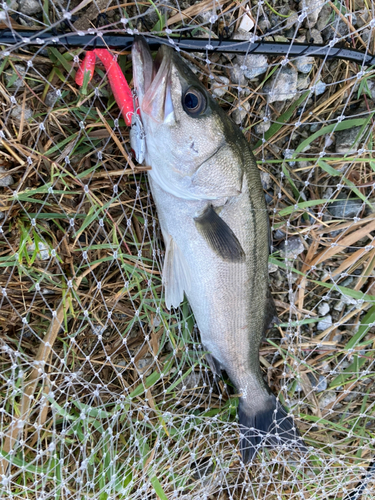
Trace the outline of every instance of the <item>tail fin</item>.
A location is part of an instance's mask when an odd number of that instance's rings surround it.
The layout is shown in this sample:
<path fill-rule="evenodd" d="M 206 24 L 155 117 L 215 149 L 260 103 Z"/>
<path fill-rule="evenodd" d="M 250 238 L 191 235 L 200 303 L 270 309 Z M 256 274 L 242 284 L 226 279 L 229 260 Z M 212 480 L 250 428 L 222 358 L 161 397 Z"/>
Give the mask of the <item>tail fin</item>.
<path fill-rule="evenodd" d="M 284 408 L 277 402 L 276 398 L 272 395 L 269 400 L 267 407 L 256 413 L 250 410 L 245 406 L 244 402 L 241 398 L 238 409 L 240 432 L 240 450 L 244 464 L 252 460 L 264 441 L 268 441 L 272 446 L 280 446 L 285 445 L 291 447 L 297 447 L 303 451 L 307 451 L 305 445 L 296 428 L 292 417 L 288 416 Z"/>

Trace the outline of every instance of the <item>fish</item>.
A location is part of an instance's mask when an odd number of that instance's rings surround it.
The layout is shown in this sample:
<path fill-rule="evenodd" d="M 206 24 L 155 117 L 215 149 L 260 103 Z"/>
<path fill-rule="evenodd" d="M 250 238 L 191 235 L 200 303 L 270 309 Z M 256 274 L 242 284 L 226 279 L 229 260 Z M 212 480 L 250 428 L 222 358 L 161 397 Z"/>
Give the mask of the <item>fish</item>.
<path fill-rule="evenodd" d="M 154 60 L 147 44 L 142 37 L 137 37 L 132 48 L 133 79 L 140 119 L 133 134 L 136 150 L 142 136 L 141 156 L 150 167 L 148 176 L 165 246 L 165 257 L 162 272 L 162 280 L 165 291 L 165 304 L 168 309 L 177 308 L 186 297 L 194 314 L 208 362 L 217 378 L 224 370 L 239 394 L 238 415 L 240 434 L 240 453 L 244 463 L 250 462 L 266 442 L 272 446 L 305 449 L 293 419 L 286 411 L 264 381 L 260 366 L 259 355 L 260 344 L 276 313 L 269 286 L 268 263 L 270 240 L 269 219 L 258 168 L 246 138 L 218 104 L 181 56 L 172 48 L 164 45 L 160 47 Z"/>

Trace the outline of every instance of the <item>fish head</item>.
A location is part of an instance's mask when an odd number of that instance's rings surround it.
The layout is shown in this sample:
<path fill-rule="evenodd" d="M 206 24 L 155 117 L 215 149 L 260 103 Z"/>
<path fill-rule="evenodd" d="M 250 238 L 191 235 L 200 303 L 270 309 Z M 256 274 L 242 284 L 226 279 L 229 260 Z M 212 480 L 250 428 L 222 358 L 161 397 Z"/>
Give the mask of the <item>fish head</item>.
<path fill-rule="evenodd" d="M 188 65 L 172 47 L 162 45 L 159 49 L 154 62 L 147 44 L 143 38 L 137 38 L 133 45 L 132 53 L 134 86 L 136 90 L 142 123 L 144 128 L 146 145 L 146 161 L 152 168 L 151 177 L 168 191 L 186 198 L 194 198 L 194 194 L 189 187 L 190 181 L 201 165 L 215 154 L 227 141 L 229 119 Z"/>

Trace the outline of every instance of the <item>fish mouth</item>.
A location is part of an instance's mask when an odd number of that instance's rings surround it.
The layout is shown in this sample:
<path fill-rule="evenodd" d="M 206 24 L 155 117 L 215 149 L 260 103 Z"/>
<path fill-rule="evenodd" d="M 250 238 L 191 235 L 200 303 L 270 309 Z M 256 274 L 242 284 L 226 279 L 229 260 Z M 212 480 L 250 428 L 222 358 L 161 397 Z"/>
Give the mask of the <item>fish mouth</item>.
<path fill-rule="evenodd" d="M 171 90 L 171 74 L 172 62 L 174 58 L 174 50 L 164 45 L 159 48 L 155 61 L 153 61 L 150 50 L 145 40 L 141 37 L 137 37 L 133 43 L 132 52 L 133 74 L 134 86 L 137 92 L 138 102 L 142 115 L 145 114 L 158 123 L 164 123 L 170 121 L 173 117 L 173 106 Z"/>

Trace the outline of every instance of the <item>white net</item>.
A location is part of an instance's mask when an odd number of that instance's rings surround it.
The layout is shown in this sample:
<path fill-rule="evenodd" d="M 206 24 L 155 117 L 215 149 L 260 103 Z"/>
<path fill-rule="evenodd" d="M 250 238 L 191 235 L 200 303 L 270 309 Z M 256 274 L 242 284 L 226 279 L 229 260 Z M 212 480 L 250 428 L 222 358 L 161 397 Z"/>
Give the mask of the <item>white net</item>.
<path fill-rule="evenodd" d="M 86 48 L 68 46 L 62 32 L 92 35 L 89 50 L 98 36 L 120 32 L 167 36 L 178 44 L 179 37 L 282 41 L 290 47 L 297 43 L 336 44 L 362 51 L 364 56 L 375 53 L 375 10 L 371 0 L 287 1 L 176 0 L 121 2 L 105 1 L 12 0 L 2 4 L 0 42 L 0 88 L 1 96 L 0 137 L 0 487 L 3 498 L 62 499 L 77 498 L 114 499 L 317 499 L 374 498 L 375 489 L 371 466 L 375 451 L 375 386 L 374 382 L 375 316 L 375 246 L 374 241 L 375 163 L 373 155 L 375 84 L 373 67 L 345 60 L 322 58 L 197 52 L 182 56 L 248 138 L 259 164 L 272 227 L 273 250 L 269 265 L 271 289 L 281 323 L 270 331 L 261 346 L 260 362 L 267 384 L 291 412 L 309 451 L 303 453 L 263 447 L 249 465 L 241 462 L 237 415 L 238 395 L 227 377 L 214 379 L 188 301 L 170 313 L 165 306 L 161 276 L 164 248 L 145 168 L 130 158 L 129 131 L 116 104 L 103 67 L 98 61 L 94 77 L 83 92 L 73 79 Z M 8 32 L 49 32 L 56 42 L 1 44 L 1 36 Z M 133 76 L 129 48 L 115 51 L 129 84 Z"/>

